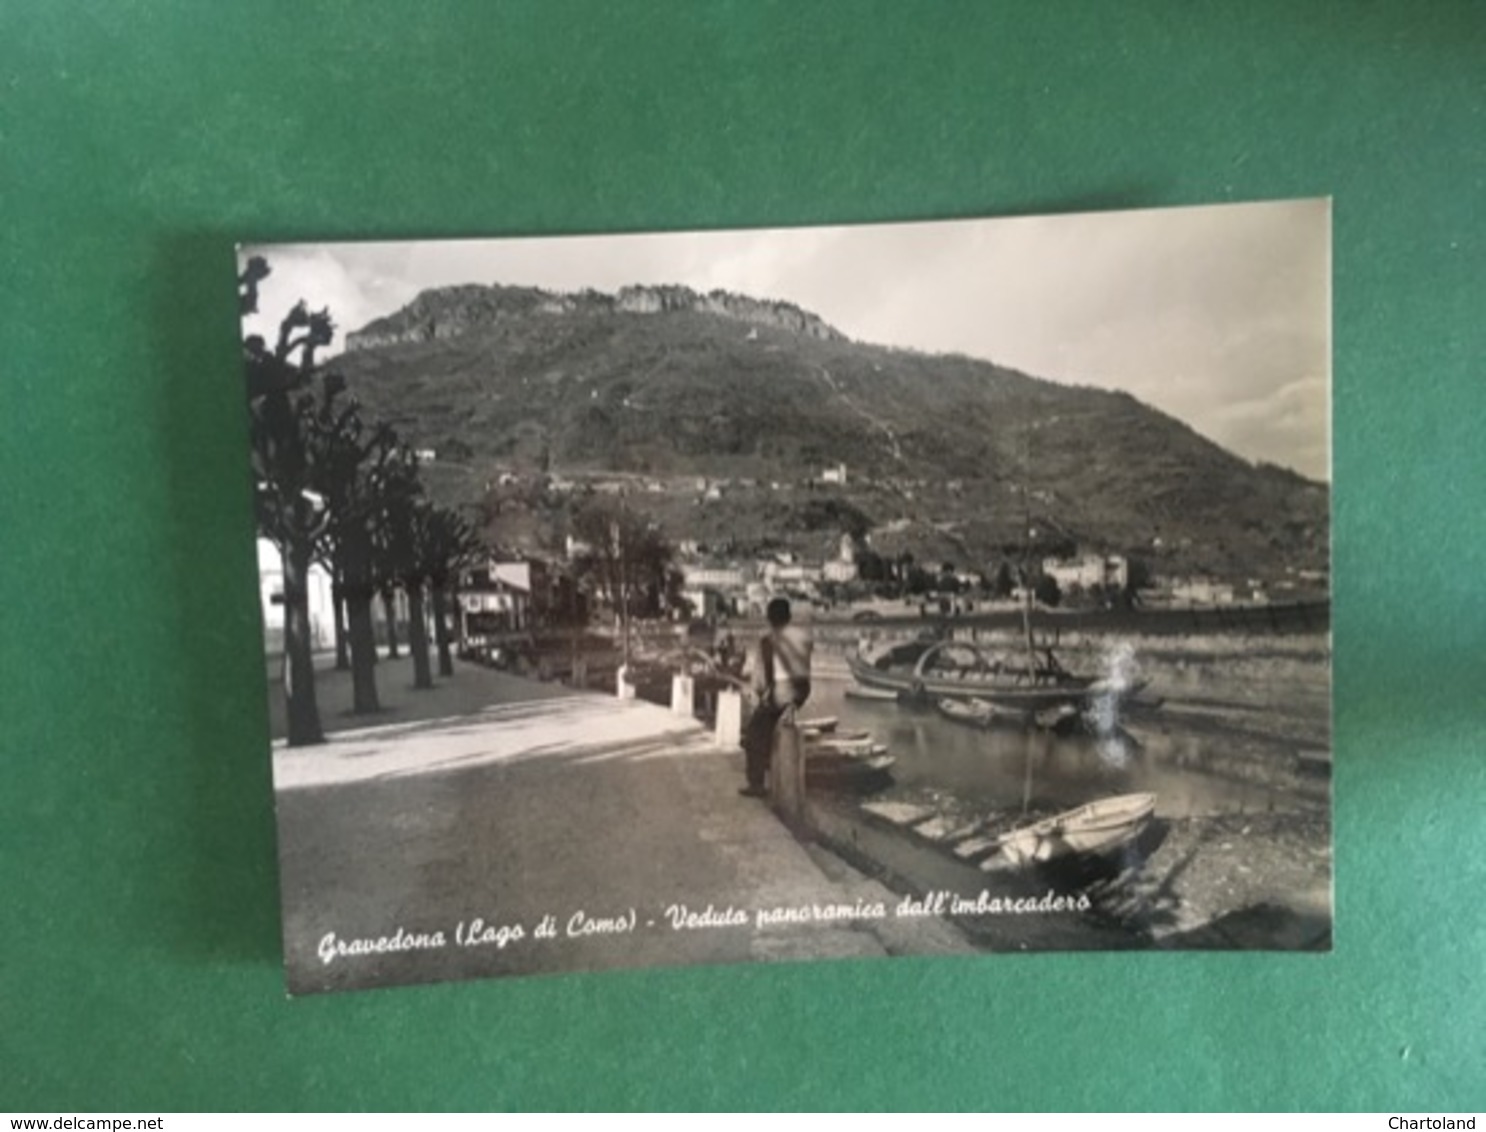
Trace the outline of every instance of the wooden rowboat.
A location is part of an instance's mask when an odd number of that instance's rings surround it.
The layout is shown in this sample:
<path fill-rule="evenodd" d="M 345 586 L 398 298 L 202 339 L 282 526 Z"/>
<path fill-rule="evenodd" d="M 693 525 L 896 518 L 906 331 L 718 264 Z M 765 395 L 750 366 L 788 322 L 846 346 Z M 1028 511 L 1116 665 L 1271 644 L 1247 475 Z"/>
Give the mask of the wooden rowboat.
<path fill-rule="evenodd" d="M 891 769 L 896 761 L 885 753 L 880 753 L 864 758 L 837 753 L 808 751 L 805 762 L 805 778 L 808 787 L 832 790 L 870 790 L 886 785 L 891 778 Z"/>
<path fill-rule="evenodd" d="M 895 691 L 852 684 L 843 691 L 846 698 L 857 700 L 884 702 L 896 702 L 899 694 Z"/>
<path fill-rule="evenodd" d="M 885 745 L 876 741 L 868 734 L 860 738 L 842 739 L 828 737 L 817 740 L 808 740 L 806 744 L 807 755 L 816 753 L 825 754 L 835 754 L 855 758 L 868 758 L 886 753 L 887 749 Z"/>
<path fill-rule="evenodd" d="M 1023 713 L 1002 707 L 989 701 L 977 698 L 962 700 L 940 698 L 935 701 L 935 706 L 940 714 L 951 721 L 978 728 L 986 728 L 1001 722 L 1021 722 L 1025 717 Z"/>
<path fill-rule="evenodd" d="M 1008 862 L 1020 865 L 1040 864 L 1072 856 L 1107 854 L 1132 842 L 1143 830 L 1153 814 L 1156 798 L 1155 794 L 1139 793 L 1102 799 L 1007 833 L 997 839 L 999 851 L 982 863 L 982 869 L 990 871 Z"/>

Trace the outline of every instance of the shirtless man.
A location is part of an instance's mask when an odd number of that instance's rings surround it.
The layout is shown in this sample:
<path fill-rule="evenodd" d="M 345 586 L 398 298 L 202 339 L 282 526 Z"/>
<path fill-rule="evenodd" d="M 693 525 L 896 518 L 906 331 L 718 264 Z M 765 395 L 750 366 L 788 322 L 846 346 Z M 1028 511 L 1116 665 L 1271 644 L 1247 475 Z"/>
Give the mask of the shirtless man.
<path fill-rule="evenodd" d="M 747 785 L 739 791 L 746 796 L 761 797 L 766 794 L 765 783 L 771 759 L 775 729 L 786 708 L 803 706 L 811 692 L 811 656 L 813 645 L 808 632 L 791 622 L 791 608 L 787 599 L 775 598 L 767 606 L 768 631 L 760 637 L 749 659 L 748 673 L 756 705 L 745 727 L 742 739 L 746 758 Z"/>

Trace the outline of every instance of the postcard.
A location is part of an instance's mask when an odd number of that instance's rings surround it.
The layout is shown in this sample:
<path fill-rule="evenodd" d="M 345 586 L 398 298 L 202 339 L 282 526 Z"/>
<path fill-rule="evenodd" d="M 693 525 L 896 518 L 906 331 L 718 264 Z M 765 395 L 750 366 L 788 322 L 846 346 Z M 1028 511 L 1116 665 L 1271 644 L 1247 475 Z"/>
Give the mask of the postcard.
<path fill-rule="evenodd" d="M 1307 200 L 1158 210 L 808 228 L 476 240 L 242 245 L 238 283 L 280 860 L 286 979 L 293 994 L 462 979 L 640 967 L 934 955 L 990 963 L 1001 952 L 1125 949 L 1329 950 L 1332 926 L 1330 540 L 1330 202 Z"/>

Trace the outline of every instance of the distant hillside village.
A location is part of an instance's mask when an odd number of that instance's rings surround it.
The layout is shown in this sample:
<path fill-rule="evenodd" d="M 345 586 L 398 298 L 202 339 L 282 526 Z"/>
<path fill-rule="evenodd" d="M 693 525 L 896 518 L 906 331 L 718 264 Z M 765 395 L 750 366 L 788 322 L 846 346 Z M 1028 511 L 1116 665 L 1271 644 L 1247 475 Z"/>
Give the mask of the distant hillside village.
<path fill-rule="evenodd" d="M 649 595 L 636 615 L 680 621 L 760 618 L 770 597 L 784 595 L 823 614 L 894 616 L 965 615 L 1025 601 L 1021 574 L 1026 573 L 1036 601 L 1045 607 L 1096 608 L 1118 604 L 1154 608 L 1217 608 L 1291 602 L 1326 592 L 1325 572 L 1291 568 L 1283 578 L 1220 579 L 1201 575 L 1157 576 L 1144 559 L 1077 546 L 1068 553 L 1017 560 L 1010 556 L 982 571 L 947 562 L 917 562 L 911 554 L 882 555 L 873 546 L 872 534 L 822 533 L 816 556 L 788 549 L 737 553 L 685 537 L 666 542 L 670 583 Z M 460 572 L 453 612 L 455 637 L 465 644 L 560 627 L 578 627 L 603 614 L 614 614 L 614 602 L 586 569 L 595 547 L 569 532 L 560 546 L 542 554 L 495 550 Z M 486 486 L 490 490 L 538 485 L 556 496 L 623 497 L 639 512 L 645 497 L 686 493 L 699 505 L 738 491 L 792 492 L 804 487 L 845 487 L 848 483 L 875 482 L 911 500 L 928 482 L 853 478 L 844 462 L 821 467 L 813 482 L 803 484 L 695 476 L 660 478 L 630 473 L 571 472 L 564 474 L 502 472 Z M 258 540 L 261 601 L 269 651 L 276 651 L 283 629 L 282 568 L 272 541 Z M 309 615 L 315 647 L 329 649 L 335 639 L 331 578 L 316 564 L 309 578 Z M 377 633 L 384 641 L 406 631 L 409 605 L 401 592 L 389 587 L 377 613 Z M 415 453 L 420 464 L 435 464 L 438 453 L 425 447 Z M 953 481 L 931 486 L 953 492 L 959 488 Z"/>

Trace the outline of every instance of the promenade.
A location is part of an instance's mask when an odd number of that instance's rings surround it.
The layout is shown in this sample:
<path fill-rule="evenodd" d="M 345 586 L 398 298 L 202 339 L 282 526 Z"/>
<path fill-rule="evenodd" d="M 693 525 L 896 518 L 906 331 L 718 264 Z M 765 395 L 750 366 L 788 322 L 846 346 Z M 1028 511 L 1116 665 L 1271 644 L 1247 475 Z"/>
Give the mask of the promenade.
<path fill-rule="evenodd" d="M 740 796 L 742 753 L 719 749 L 699 723 L 654 705 L 542 684 L 465 665 L 433 691 L 413 693 L 406 659 L 378 666 L 390 709 L 377 726 L 335 731 L 324 745 L 292 749 L 277 744 L 274 751 L 287 963 L 292 992 L 481 976 L 584 971 L 619 967 L 969 951 L 971 945 L 945 923 L 850 918 L 758 924 L 759 910 L 860 908 L 900 899 L 883 887 L 794 838 L 761 801 Z M 325 679 L 322 700 L 328 729 L 339 722 L 336 681 Z"/>

